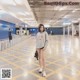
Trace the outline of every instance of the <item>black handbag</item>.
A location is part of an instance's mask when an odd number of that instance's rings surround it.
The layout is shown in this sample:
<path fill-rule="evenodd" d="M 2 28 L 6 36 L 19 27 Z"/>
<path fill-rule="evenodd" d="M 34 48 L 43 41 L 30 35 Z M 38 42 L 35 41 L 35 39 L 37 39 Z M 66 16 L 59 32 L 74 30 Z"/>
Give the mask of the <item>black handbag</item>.
<path fill-rule="evenodd" d="M 34 56 L 38 61 L 38 54 L 37 49 Z"/>

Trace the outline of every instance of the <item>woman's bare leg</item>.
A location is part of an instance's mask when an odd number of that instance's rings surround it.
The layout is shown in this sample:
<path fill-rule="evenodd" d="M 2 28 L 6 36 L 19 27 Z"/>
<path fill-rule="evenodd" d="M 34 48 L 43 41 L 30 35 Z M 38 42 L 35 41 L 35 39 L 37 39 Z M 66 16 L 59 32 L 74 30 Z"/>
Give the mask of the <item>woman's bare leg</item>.
<path fill-rule="evenodd" d="M 42 56 L 41 58 L 42 53 L 41 55 L 41 50 L 39 49 L 37 49 L 38 53 L 39 63 L 41 69 L 43 67 L 42 62 L 42 58 L 41 60 Z"/>
<path fill-rule="evenodd" d="M 43 48 L 41 53 L 42 55 L 41 54 L 42 59 L 42 63 L 43 69 L 42 73 L 43 77 L 46 77 L 45 65 L 45 57 L 44 50 Z"/>
<path fill-rule="evenodd" d="M 43 48 L 42 51 L 42 56 L 41 56 L 42 58 L 42 62 L 43 70 L 45 70 L 45 56 Z"/>

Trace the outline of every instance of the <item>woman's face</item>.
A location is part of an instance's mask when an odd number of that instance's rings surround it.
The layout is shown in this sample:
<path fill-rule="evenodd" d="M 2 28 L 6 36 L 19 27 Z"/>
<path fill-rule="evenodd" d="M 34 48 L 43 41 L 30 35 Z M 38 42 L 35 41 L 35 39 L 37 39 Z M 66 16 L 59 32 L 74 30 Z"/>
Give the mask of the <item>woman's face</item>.
<path fill-rule="evenodd" d="M 44 27 L 42 26 L 41 25 L 40 31 L 43 32 L 44 31 Z"/>

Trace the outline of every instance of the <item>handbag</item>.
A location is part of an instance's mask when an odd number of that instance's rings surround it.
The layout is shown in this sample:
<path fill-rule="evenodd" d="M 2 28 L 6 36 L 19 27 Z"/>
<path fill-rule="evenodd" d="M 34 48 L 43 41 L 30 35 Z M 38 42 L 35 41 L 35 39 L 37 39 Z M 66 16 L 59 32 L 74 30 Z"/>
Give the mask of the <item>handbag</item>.
<path fill-rule="evenodd" d="M 37 49 L 34 56 L 38 61 L 38 54 Z"/>

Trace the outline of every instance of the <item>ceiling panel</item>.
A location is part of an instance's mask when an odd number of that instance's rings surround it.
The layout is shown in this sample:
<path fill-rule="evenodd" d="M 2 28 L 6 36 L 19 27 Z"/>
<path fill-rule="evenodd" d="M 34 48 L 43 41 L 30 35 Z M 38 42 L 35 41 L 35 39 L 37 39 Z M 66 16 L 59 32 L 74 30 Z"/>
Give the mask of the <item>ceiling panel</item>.
<path fill-rule="evenodd" d="M 58 1 L 65 2 L 69 2 L 70 1 L 75 2 L 79 2 L 80 4 L 80 0 L 28 0 L 29 3 L 32 9 L 36 19 L 38 22 L 38 23 L 49 24 L 54 25 L 52 26 L 56 25 L 60 25 L 63 23 L 61 21 L 65 18 L 72 19 L 70 20 L 78 19 L 80 17 L 79 13 L 80 15 L 80 5 L 76 5 L 70 6 L 71 5 L 65 6 L 60 6 L 48 5 L 44 5 L 44 2 L 60 2 Z M 59 21 L 60 20 L 60 22 L 56 22 Z M 70 16 L 67 16 L 68 15 Z"/>
<path fill-rule="evenodd" d="M 60 6 L 48 5 L 44 5 L 44 2 L 57 2 L 55 1 L 60 2 L 58 1 L 67 2 L 71 1 L 74 2 L 80 2 L 80 0 L 0 0 L 0 8 L 6 11 L 7 13 L 8 11 L 8 14 L 4 13 L 6 14 L 2 14 L 5 16 L 1 18 L 11 21 L 14 22 L 16 22 L 17 21 L 18 23 L 18 20 L 22 22 L 27 23 L 32 26 L 35 26 L 40 23 L 54 25 L 52 26 L 57 25 L 61 25 L 62 23 L 61 21 L 65 18 L 67 18 L 73 20 L 78 20 L 76 19 L 80 18 L 80 5 L 68 6 Z M 11 18 L 10 14 L 11 15 L 13 16 Z M 2 12 L 0 15 L 1 17 Z M 12 20 L 9 19 L 13 18 L 12 19 Z M 9 13 L 10 15 L 8 15 Z M 6 16 L 8 17 L 5 17 Z M 33 25 L 34 24 L 36 25 Z"/>
<path fill-rule="evenodd" d="M 33 20 L 36 22 L 36 20 L 33 13 L 27 0 L 0 0 L 0 6 L 3 8 L 0 8 L 8 13 L 1 13 L 5 16 L 2 16 L 0 19 L 6 20 L 11 22 L 19 24 L 17 23 L 20 22 L 20 24 L 24 23 L 29 25 L 32 26 L 36 26 L 36 24 L 32 25 L 29 23 L 28 22 L 28 18 L 30 18 L 33 23 L 32 19 Z M 27 18 L 26 20 L 24 19 Z M 0 14 L 0 16 L 1 16 L 1 15 Z M 11 17 L 11 15 L 12 15 L 12 16 Z"/>

